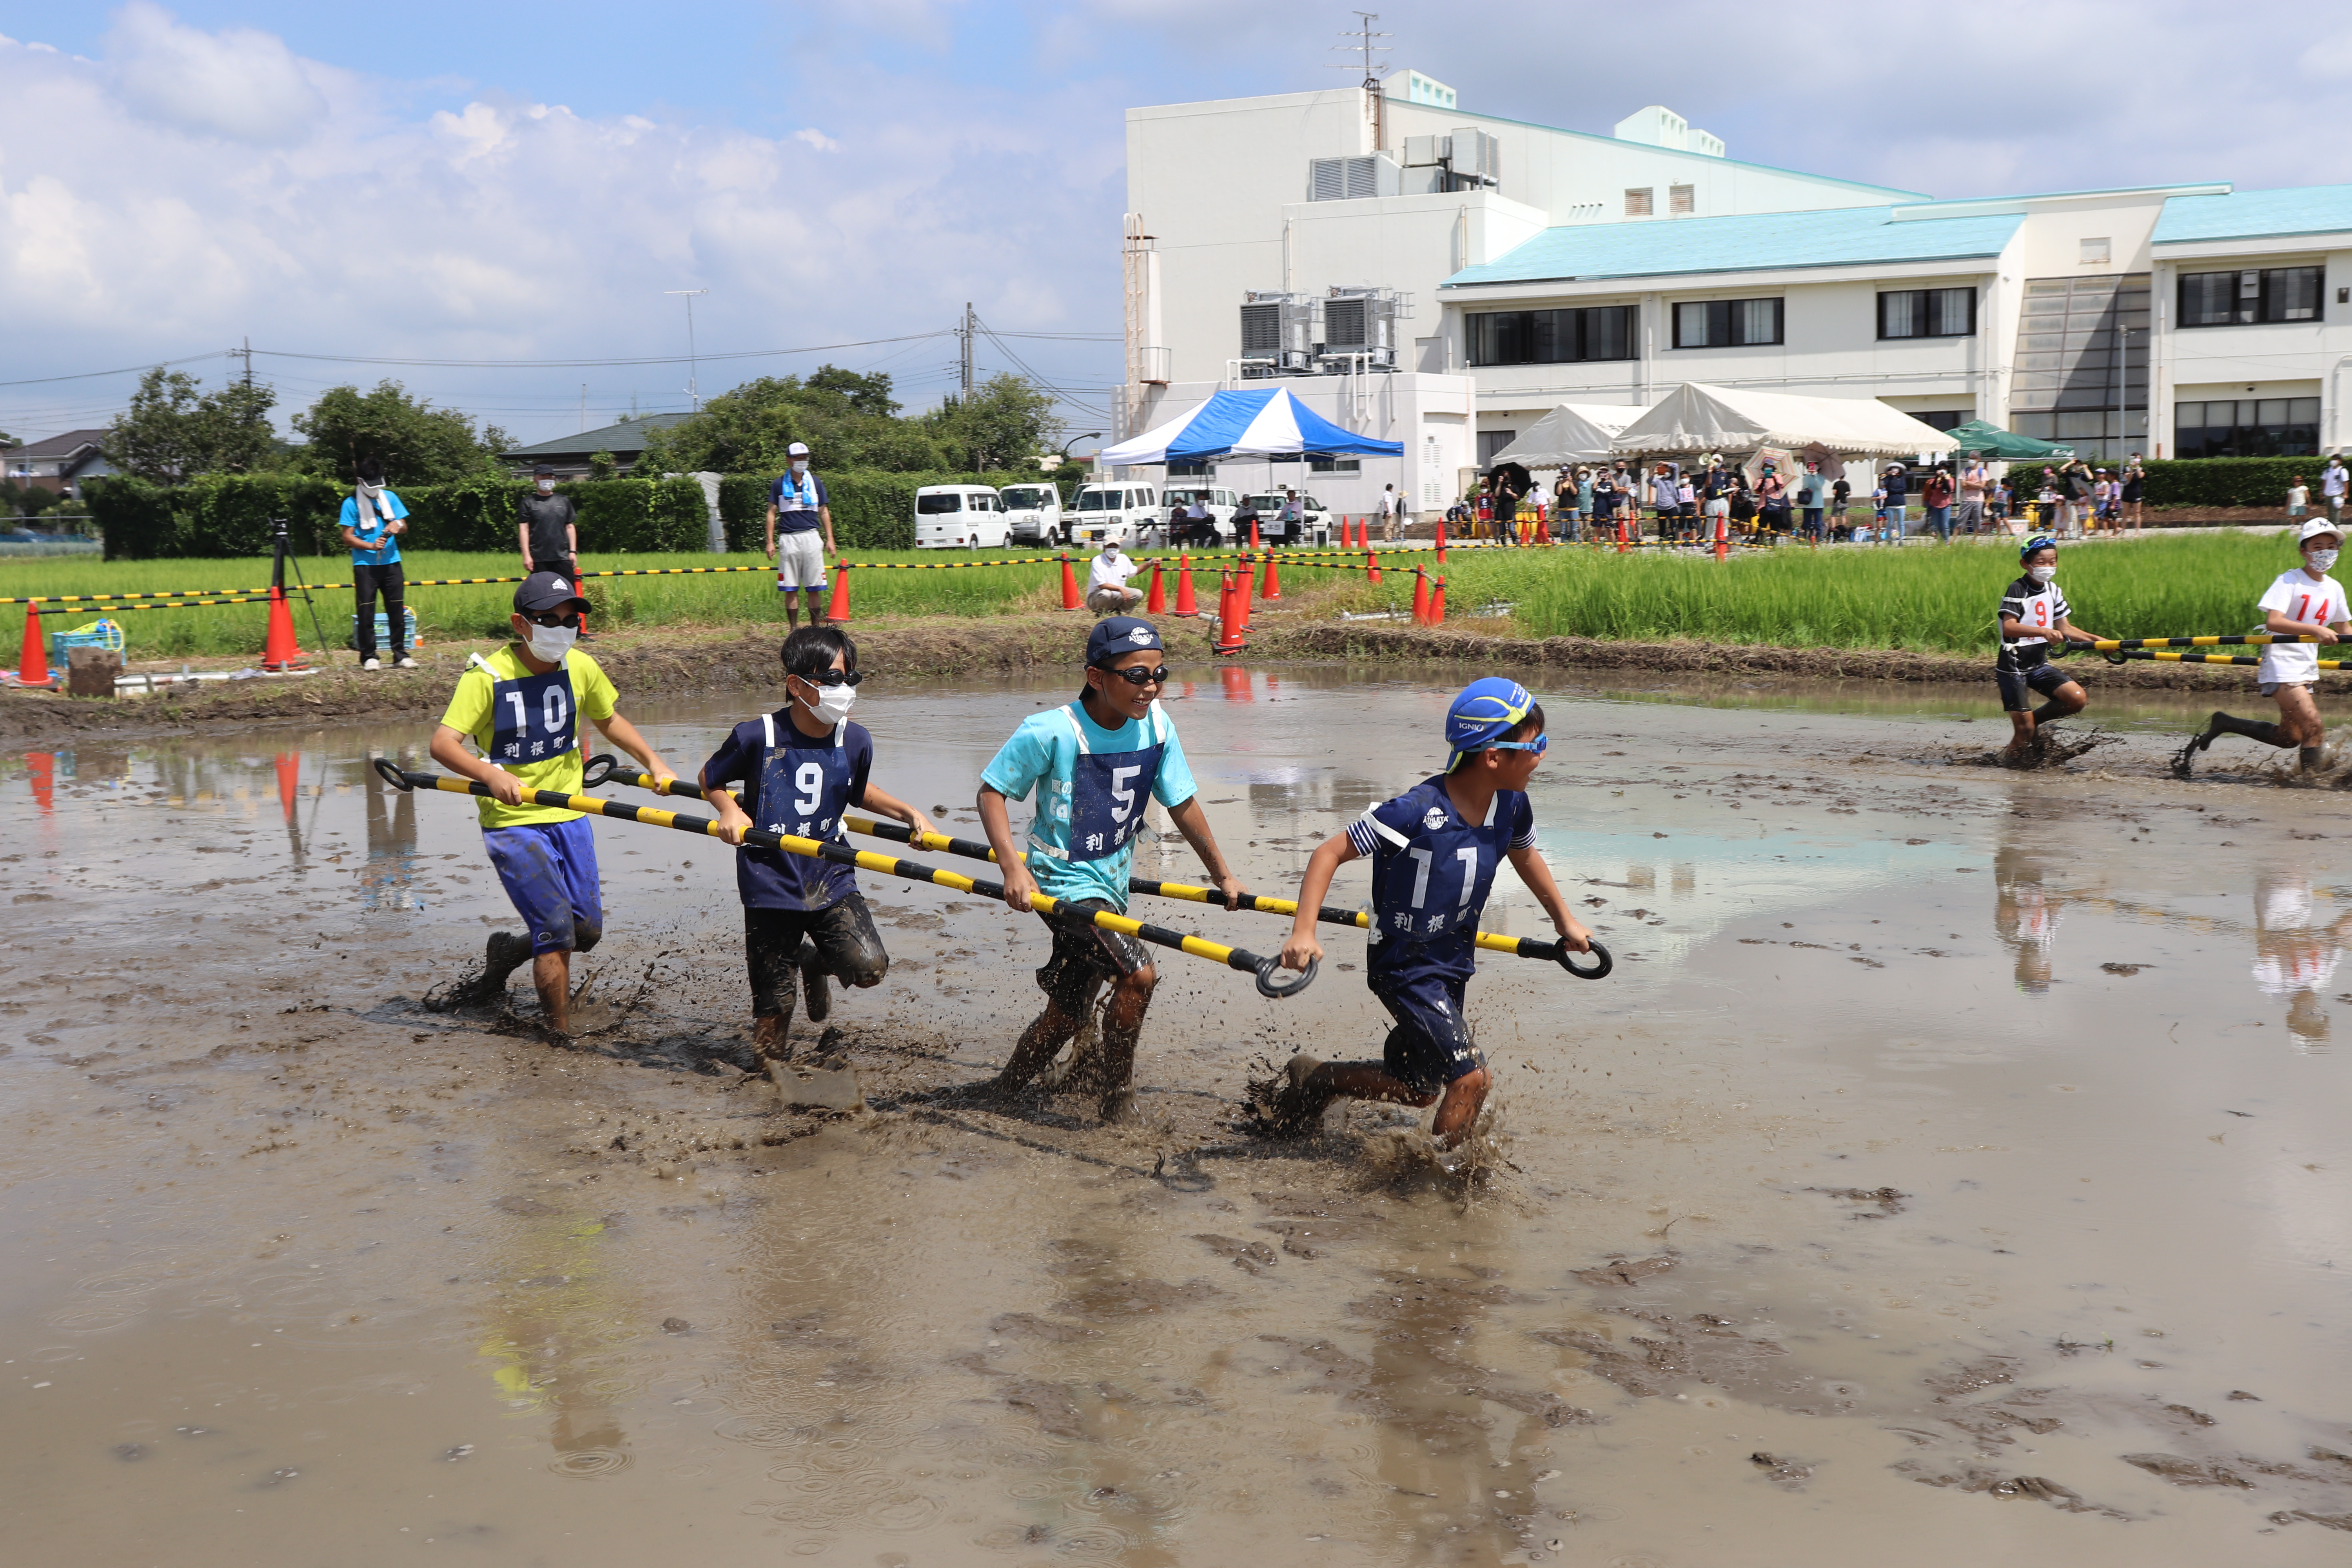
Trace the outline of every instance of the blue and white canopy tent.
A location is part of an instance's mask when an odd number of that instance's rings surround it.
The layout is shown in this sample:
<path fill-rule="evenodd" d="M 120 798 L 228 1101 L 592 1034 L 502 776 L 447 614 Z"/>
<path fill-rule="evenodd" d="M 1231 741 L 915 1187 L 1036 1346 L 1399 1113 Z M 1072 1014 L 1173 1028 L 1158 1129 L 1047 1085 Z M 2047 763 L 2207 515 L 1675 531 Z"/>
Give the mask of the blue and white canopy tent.
<path fill-rule="evenodd" d="M 1357 435 L 1318 416 L 1284 387 L 1219 391 L 1195 408 L 1138 437 L 1099 451 L 1098 465 L 1121 467 L 1196 462 L 1229 457 L 1293 458 L 1339 456 L 1403 456 L 1404 444 Z"/>

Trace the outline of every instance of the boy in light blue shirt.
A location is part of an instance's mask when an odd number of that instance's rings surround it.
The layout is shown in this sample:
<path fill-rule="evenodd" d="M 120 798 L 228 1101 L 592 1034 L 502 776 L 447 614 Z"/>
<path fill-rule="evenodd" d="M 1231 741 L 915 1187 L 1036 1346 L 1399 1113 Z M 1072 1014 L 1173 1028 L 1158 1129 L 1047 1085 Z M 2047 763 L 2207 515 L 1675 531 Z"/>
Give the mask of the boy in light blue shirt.
<path fill-rule="evenodd" d="M 1087 640 L 1086 685 L 1076 702 L 1029 716 L 983 772 L 977 808 L 1003 870 L 1006 901 L 1014 910 L 1030 910 L 1032 895 L 1042 891 L 1080 917 L 1097 909 L 1125 912 L 1134 846 L 1145 816 L 1146 797 L 1158 800 L 1205 866 L 1230 909 L 1245 889 L 1228 868 L 1203 816 L 1175 728 L 1158 701 L 1168 674 L 1157 628 L 1137 616 L 1109 616 L 1097 624 Z M 1047 1005 L 1028 1027 L 992 1087 L 1003 1093 L 1019 1090 L 1042 1072 L 1089 1017 L 1096 994 L 1107 980 L 1114 988 L 1102 1022 L 1100 1055 L 1073 1069 L 1077 1087 L 1099 1092 L 1104 1121 L 1126 1121 L 1133 1114 L 1132 1067 L 1139 1032 L 1158 977 L 1140 943 L 1121 933 L 1045 915 L 1054 934 L 1051 957 L 1035 973 Z M 1024 850 L 1013 841 L 1006 802 L 1028 799 L 1034 788 L 1038 796 Z"/>
<path fill-rule="evenodd" d="M 375 636 L 375 601 L 381 593 L 397 668 L 416 668 L 416 662 L 408 653 L 404 605 L 404 579 L 397 537 L 405 529 L 406 508 L 385 484 L 380 462 L 366 457 L 358 463 L 355 491 L 341 501 L 341 536 L 352 552 L 356 639 L 362 670 L 380 669 Z"/>

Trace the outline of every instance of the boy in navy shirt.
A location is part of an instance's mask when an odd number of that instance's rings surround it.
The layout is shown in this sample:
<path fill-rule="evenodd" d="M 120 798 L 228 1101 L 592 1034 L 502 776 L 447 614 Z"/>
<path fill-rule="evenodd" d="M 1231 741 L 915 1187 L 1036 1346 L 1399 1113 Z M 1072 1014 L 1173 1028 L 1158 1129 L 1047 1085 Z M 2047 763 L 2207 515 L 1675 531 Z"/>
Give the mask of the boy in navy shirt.
<path fill-rule="evenodd" d="M 744 830 L 757 826 L 780 834 L 843 842 L 842 813 L 852 806 L 866 808 L 924 834 L 933 829 L 922 813 L 868 783 L 874 748 L 867 730 L 847 719 L 860 675 L 854 643 L 836 627 L 817 626 L 793 630 L 782 646 L 788 703 L 775 712 L 739 724 L 698 775 L 726 841 L 738 846 L 737 868 L 754 1016 L 753 1047 L 763 1058 L 783 1058 L 793 1005 L 791 969 L 798 964 L 813 1024 L 829 1016 L 828 974 L 864 989 L 879 984 L 889 963 L 850 867 L 774 850 L 741 847 Z M 723 785 L 740 780 L 740 801 Z"/>
<path fill-rule="evenodd" d="M 1373 858 L 1373 921 L 1368 950 L 1368 984 L 1394 1019 L 1381 1062 L 1324 1062 L 1302 1054 L 1292 1058 L 1276 1109 L 1276 1123 L 1293 1131 L 1309 1128 L 1337 1097 L 1383 1100 L 1423 1107 L 1441 1100 L 1432 1131 L 1442 1148 L 1452 1149 L 1472 1129 L 1490 1082 L 1464 1011 L 1465 987 L 1474 970 L 1475 933 L 1500 860 L 1507 858 L 1571 951 L 1590 952 L 1591 934 L 1570 913 L 1538 849 L 1527 787 L 1547 745 L 1543 711 L 1523 686 L 1494 676 L 1469 684 L 1450 705 L 1446 726 L 1451 752 L 1445 772 L 1373 808 L 1313 853 L 1298 895 L 1299 911 L 1280 958 L 1286 967 L 1302 970 L 1321 953 L 1314 920 L 1339 867 L 1361 857 Z"/>

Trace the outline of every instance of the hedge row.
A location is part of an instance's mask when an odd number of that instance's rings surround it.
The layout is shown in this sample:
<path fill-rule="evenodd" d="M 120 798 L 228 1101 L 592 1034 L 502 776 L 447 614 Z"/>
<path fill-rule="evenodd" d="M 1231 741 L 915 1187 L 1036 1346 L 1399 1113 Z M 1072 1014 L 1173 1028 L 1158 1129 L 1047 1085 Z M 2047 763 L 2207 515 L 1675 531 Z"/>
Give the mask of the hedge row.
<path fill-rule="evenodd" d="M 340 554 L 340 510 L 347 490 L 320 479 L 278 476 L 212 476 L 173 489 L 124 478 L 91 481 L 86 488 L 91 517 L 103 532 L 106 559 L 224 557 L 268 553 L 275 518 L 288 518 L 295 550 L 305 554 Z M 701 483 L 693 479 L 577 480 L 558 487 L 575 500 L 583 553 L 700 551 L 708 543 L 708 507 Z M 516 548 L 516 503 L 531 489 L 530 482 L 487 478 L 443 485 L 394 487 L 409 511 L 404 542 L 416 549 L 499 551 Z M 844 549 L 911 549 L 915 489 L 925 485 L 973 483 L 999 486 L 1039 479 L 1034 475 L 848 472 L 824 475 L 837 543 Z M 772 476 L 725 476 L 719 486 L 721 521 L 730 551 L 760 551 Z"/>
<path fill-rule="evenodd" d="M 2292 457 L 2152 460 L 2144 463 L 2147 475 L 2146 497 L 2148 505 L 2212 507 L 2255 506 L 2283 509 L 2294 476 L 2303 476 L 2315 504 L 2319 500 L 2320 478 L 2327 460 L 2323 457 Z"/>

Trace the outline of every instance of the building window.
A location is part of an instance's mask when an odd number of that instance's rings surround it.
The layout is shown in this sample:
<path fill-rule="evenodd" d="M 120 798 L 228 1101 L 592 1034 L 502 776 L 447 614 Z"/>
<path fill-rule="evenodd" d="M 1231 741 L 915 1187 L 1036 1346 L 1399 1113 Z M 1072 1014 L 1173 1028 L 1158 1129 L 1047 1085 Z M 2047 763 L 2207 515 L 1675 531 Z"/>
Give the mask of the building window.
<path fill-rule="evenodd" d="M 2112 245 L 2110 237 L 2084 237 L 2078 242 L 2078 265 L 2106 265 L 2111 261 Z"/>
<path fill-rule="evenodd" d="M 1782 342 L 1783 300 L 1779 298 L 1684 302 L 1674 305 L 1675 348 L 1700 348 L 1777 344 Z"/>
<path fill-rule="evenodd" d="M 2324 284 L 2324 268 L 2319 266 L 2183 274 L 2179 279 L 2179 320 L 2183 328 L 2317 320 Z"/>
<path fill-rule="evenodd" d="M 1695 186 L 1690 184 L 1677 184 L 1670 186 L 1670 214 L 1676 216 L 1687 216 L 1696 212 Z"/>
<path fill-rule="evenodd" d="M 2321 399 L 2311 397 L 2223 400 L 2176 403 L 2175 457 L 2183 458 L 2305 456 L 2317 454 Z"/>
<path fill-rule="evenodd" d="M 1878 336 L 1881 340 L 1973 335 L 1976 331 L 1975 312 L 1977 294 L 1973 288 L 1942 289 L 1883 292 L 1878 295 L 1879 321 Z"/>
<path fill-rule="evenodd" d="M 1973 412 L 1967 410 L 1921 411 L 1904 410 L 1909 416 L 1939 431 L 1948 431 L 1974 419 Z"/>
<path fill-rule="evenodd" d="M 1204 461 L 1171 461 L 1167 466 L 1167 477 L 1171 479 L 1181 478 L 1206 478 L 1210 473 L 1210 465 Z"/>
<path fill-rule="evenodd" d="M 2128 451 L 2146 450 L 2150 314 L 2149 275 L 2142 273 L 2026 280 L 2011 383 L 2011 428 L 2020 434 L 2071 444 L 2085 460 L 2116 460 Z"/>
<path fill-rule="evenodd" d="M 1628 217 L 1646 217 L 1654 215 L 1654 187 L 1628 188 L 1624 193 L 1624 216 Z"/>
<path fill-rule="evenodd" d="M 1576 309 L 1481 312 L 1466 316 L 1467 348 L 1472 365 L 1480 366 L 1626 360 L 1633 357 L 1633 306 L 1616 305 Z"/>
<path fill-rule="evenodd" d="M 1477 432 L 1478 467 L 1482 469 L 1491 467 L 1496 455 L 1510 446 L 1517 438 L 1516 430 L 1503 429 L 1499 430 L 1487 429 Z"/>
<path fill-rule="evenodd" d="M 1328 456 L 1309 457 L 1308 467 L 1310 472 L 1319 474 L 1355 474 L 1360 472 L 1361 461 L 1357 458 L 1338 458 Z"/>

